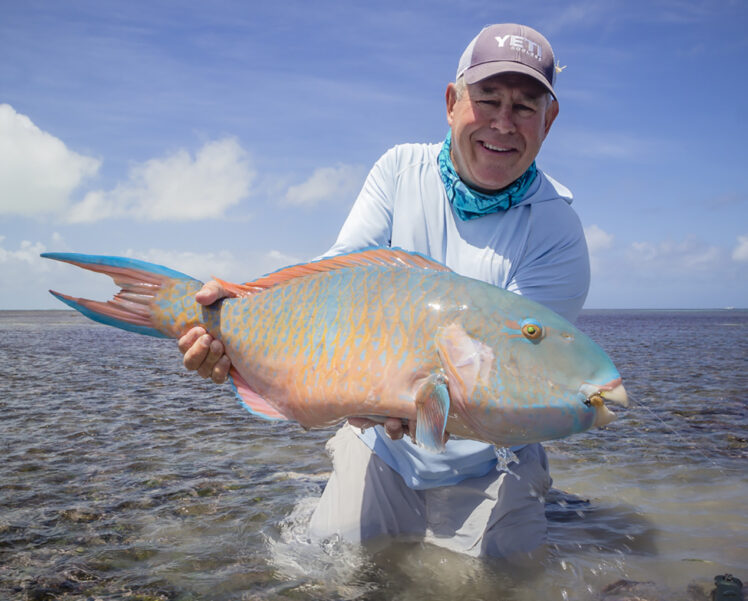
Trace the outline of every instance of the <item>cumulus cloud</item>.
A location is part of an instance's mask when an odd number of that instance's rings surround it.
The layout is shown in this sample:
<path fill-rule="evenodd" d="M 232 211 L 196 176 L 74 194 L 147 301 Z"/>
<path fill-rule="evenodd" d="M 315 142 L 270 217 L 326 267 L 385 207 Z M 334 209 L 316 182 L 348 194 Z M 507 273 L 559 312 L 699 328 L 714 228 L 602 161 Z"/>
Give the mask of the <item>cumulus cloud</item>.
<path fill-rule="evenodd" d="M 0 287 L 0 308 L 5 309 L 66 309 L 47 292 L 51 289 L 75 296 L 97 300 L 107 300 L 118 290 L 111 279 L 64 263 L 43 259 L 38 255 L 49 250 L 60 251 L 69 250 L 69 245 L 59 233 L 53 233 L 48 240 L 40 241 L 23 240 L 10 244 L 6 236 L 0 235 L 0 280 L 6 283 Z M 215 275 L 228 281 L 243 282 L 249 281 L 285 266 L 302 262 L 301 258 L 277 250 L 237 252 L 229 250 L 218 252 L 198 252 L 151 248 L 141 249 L 112 250 L 112 254 L 140 259 L 168 267 L 204 281 Z"/>
<path fill-rule="evenodd" d="M 241 282 L 246 282 L 286 266 L 301 262 L 297 257 L 274 250 L 259 252 L 236 253 L 231 251 L 211 252 L 196 252 L 159 249 L 136 250 L 128 249 L 123 256 L 135 258 L 165 266 L 204 281 L 214 276 L 228 281 Z"/>
<path fill-rule="evenodd" d="M 744 236 L 739 236 L 737 246 L 733 249 L 732 256 L 733 260 L 741 262 L 748 262 L 748 235 Z"/>
<path fill-rule="evenodd" d="M 64 214 L 70 223 L 89 223 L 108 218 L 122 217 L 148 221 L 186 221 L 223 217 L 226 211 L 248 195 L 255 175 L 247 154 L 235 139 L 230 137 L 208 142 L 193 155 L 183 149 L 161 158 L 155 158 L 136 165 L 130 170 L 128 179 L 111 190 L 94 190 L 87 193 L 81 201 L 72 204 L 71 194 L 98 171 L 102 161 L 72 151 L 61 140 L 37 127 L 30 118 L 17 112 L 9 104 L 0 104 L 0 214 L 32 216 L 50 213 Z"/>
<path fill-rule="evenodd" d="M 718 247 L 709 245 L 693 236 L 682 241 L 638 242 L 632 243 L 627 252 L 629 262 L 645 272 L 656 272 L 664 274 L 677 272 L 682 273 L 704 272 L 718 270 L 725 261 L 725 255 L 724 250 Z"/>
<path fill-rule="evenodd" d="M 41 241 L 21 240 L 10 244 L 5 236 L 0 235 L 0 280 L 3 284 L 0 288 L 0 308 L 5 309 L 30 309 L 49 308 L 58 309 L 65 308 L 48 293 L 49 289 L 71 292 L 77 292 L 76 273 L 71 278 L 71 272 L 76 271 L 66 265 L 43 259 L 39 255 L 49 249 L 49 245 Z M 93 294 L 101 291 L 106 283 L 95 277 L 86 284 Z M 60 235 L 55 233 L 51 237 L 51 245 L 56 251 L 67 247 Z"/>
<path fill-rule="evenodd" d="M 352 201 L 358 193 L 366 174 L 364 168 L 360 166 L 339 164 L 335 167 L 324 167 L 316 169 L 307 181 L 290 187 L 285 196 L 285 202 L 290 205 L 301 206 L 314 206 L 323 201 L 332 201 L 339 200 Z"/>
<path fill-rule="evenodd" d="M 590 256 L 590 264 L 593 275 L 605 269 L 605 263 L 606 251 L 611 248 L 613 244 L 614 236 L 596 225 L 592 225 L 584 229 L 585 236 Z"/>
<path fill-rule="evenodd" d="M 68 221 L 75 223 L 88 223 L 108 218 L 129 217 L 145 221 L 159 221 L 164 220 L 181 221 L 198 220 L 223 217 L 227 210 L 249 194 L 251 183 L 256 175 L 250 164 L 248 155 L 234 138 L 226 138 L 206 143 L 193 157 L 185 150 L 181 150 L 162 158 L 152 159 L 132 167 L 128 180 L 109 191 L 97 190 L 89 192 L 80 203 L 73 206 L 68 215 Z"/>
<path fill-rule="evenodd" d="M 593 224 L 591 226 L 584 228 L 585 237 L 590 253 L 593 254 L 603 250 L 609 249 L 612 245 L 614 239 L 613 235 L 606 232 L 598 226 Z"/>
<path fill-rule="evenodd" d="M 695 235 L 675 240 L 641 240 L 628 243 L 621 243 L 618 236 L 609 247 L 607 236 L 596 237 L 592 228 L 585 228 L 590 245 L 593 275 L 587 307 L 698 307 L 747 306 L 748 289 L 745 271 L 748 267 L 748 235 L 738 237 L 737 245 L 714 244 Z"/>
<path fill-rule="evenodd" d="M 239 265 L 239 261 L 231 251 L 207 252 L 200 252 L 153 249 L 137 250 L 129 249 L 125 251 L 124 256 L 162 265 L 198 279 L 205 280 L 214 275 L 225 279 L 235 273 Z"/>
<path fill-rule="evenodd" d="M 6 236 L 0 236 L 0 264 L 8 264 L 12 263 L 29 265 L 37 263 L 39 259 L 39 254 L 46 251 L 45 245 L 39 242 L 33 242 L 25 240 L 21 242 L 17 250 L 9 250 L 2 247 Z"/>
<path fill-rule="evenodd" d="M 100 160 L 79 154 L 71 150 L 58 138 L 40 129 L 26 116 L 17 112 L 9 104 L 0 104 L 0 214 L 31 216 L 60 211 L 68 204 L 70 195 L 83 181 L 97 173 L 100 165 Z"/>

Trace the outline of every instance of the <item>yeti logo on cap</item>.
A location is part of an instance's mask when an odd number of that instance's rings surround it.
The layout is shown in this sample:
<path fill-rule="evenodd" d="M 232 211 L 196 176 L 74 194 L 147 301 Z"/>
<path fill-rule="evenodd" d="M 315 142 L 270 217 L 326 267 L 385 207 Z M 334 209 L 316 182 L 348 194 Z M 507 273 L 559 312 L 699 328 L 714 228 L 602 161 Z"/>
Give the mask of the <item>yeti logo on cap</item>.
<path fill-rule="evenodd" d="M 556 72 L 555 60 L 552 48 L 543 35 L 530 27 L 511 23 L 488 25 L 469 43 L 459 60 L 455 82 L 462 76 L 467 84 L 473 84 L 484 79 L 503 73 L 520 73 L 536 80 L 542 85 L 556 98 L 553 88 Z"/>
<path fill-rule="evenodd" d="M 523 36 L 507 34 L 503 36 L 494 36 L 500 48 L 504 48 L 508 40 L 508 46 L 513 49 L 529 54 L 538 60 L 542 60 L 542 50 L 539 44 Z"/>

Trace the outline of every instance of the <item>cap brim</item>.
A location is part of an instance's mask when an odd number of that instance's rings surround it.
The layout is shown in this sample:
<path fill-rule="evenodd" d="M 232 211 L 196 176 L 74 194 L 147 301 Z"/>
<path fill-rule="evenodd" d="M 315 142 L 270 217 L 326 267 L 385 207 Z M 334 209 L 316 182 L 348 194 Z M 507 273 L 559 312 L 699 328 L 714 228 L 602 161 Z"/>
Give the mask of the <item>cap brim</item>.
<path fill-rule="evenodd" d="M 465 70 L 464 75 L 464 79 L 467 84 L 473 84 L 495 75 L 503 73 L 519 73 L 531 77 L 540 83 L 556 100 L 557 98 L 554 90 L 543 75 L 539 71 L 518 62 L 502 60 L 483 63 L 473 66 Z"/>

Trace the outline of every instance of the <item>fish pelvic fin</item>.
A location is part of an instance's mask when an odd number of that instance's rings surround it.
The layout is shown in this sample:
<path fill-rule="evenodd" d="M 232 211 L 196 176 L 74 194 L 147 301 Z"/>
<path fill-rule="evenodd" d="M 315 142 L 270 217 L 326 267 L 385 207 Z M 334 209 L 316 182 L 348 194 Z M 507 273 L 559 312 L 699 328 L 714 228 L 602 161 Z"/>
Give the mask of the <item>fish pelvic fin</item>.
<path fill-rule="evenodd" d="M 238 398 L 240 404 L 252 414 L 267 420 L 275 421 L 278 420 L 288 420 L 289 418 L 279 411 L 267 401 L 251 389 L 249 385 L 236 368 L 232 366 L 229 373 L 232 386 Z"/>
<path fill-rule="evenodd" d="M 205 322 L 194 299 L 194 293 L 202 287 L 202 282 L 169 268 L 139 260 L 121 257 L 52 252 L 40 254 L 44 258 L 69 263 L 78 267 L 110 276 L 121 289 L 111 300 L 104 302 L 70 296 L 50 290 L 55 297 L 94 321 L 136 333 L 165 338 L 176 338 L 192 325 Z"/>
<path fill-rule="evenodd" d="M 397 248 L 383 247 L 376 247 L 357 252 L 325 258 L 306 263 L 289 266 L 250 282 L 242 284 L 230 283 L 215 278 L 231 296 L 242 297 L 250 296 L 298 278 L 320 273 L 329 272 L 356 266 L 380 266 L 397 268 L 426 269 L 438 271 L 451 271 L 449 268 L 421 254 Z"/>
<path fill-rule="evenodd" d="M 430 375 L 417 391 L 415 400 L 417 413 L 416 422 L 415 440 L 418 445 L 430 451 L 438 453 L 443 452 L 445 448 L 445 434 L 450 405 L 450 399 L 446 379 L 442 373 Z"/>

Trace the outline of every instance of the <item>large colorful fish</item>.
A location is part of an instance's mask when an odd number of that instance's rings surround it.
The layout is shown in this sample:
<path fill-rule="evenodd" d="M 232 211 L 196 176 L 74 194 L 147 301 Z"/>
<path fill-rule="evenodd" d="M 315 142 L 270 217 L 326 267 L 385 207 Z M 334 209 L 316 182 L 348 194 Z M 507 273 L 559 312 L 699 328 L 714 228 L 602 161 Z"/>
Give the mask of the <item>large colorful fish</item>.
<path fill-rule="evenodd" d="M 556 439 L 609 423 L 614 417 L 603 401 L 627 402 L 620 375 L 604 351 L 583 333 L 549 309 L 513 293 L 457 274 L 425 256 L 394 249 L 375 249 L 286 268 L 247 284 L 222 283 L 233 296 L 205 308 L 193 300 L 202 282 L 168 268 L 127 258 L 46 252 L 43 256 L 109 275 L 122 290 L 110 301 L 100 302 L 51 293 L 93 320 L 142 334 L 176 338 L 199 323 L 223 343 L 232 363 L 231 378 L 241 402 L 253 413 L 267 419 L 294 420 L 306 428 L 330 426 L 348 417 L 361 416 L 382 421 L 389 416 L 409 421 L 417 443 L 436 452 L 443 449 L 445 432 L 502 446 Z"/>

